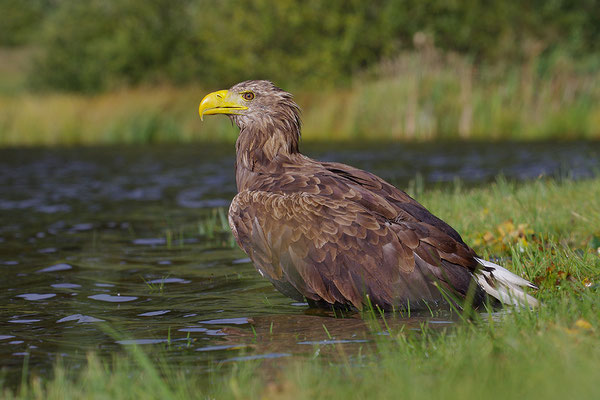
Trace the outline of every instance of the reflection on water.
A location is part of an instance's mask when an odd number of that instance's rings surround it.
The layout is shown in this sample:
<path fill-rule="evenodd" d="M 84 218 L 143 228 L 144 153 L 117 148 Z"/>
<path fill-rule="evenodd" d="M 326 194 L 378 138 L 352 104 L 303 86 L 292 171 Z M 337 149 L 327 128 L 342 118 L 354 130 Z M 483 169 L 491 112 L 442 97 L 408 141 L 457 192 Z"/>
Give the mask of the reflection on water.
<path fill-rule="evenodd" d="M 89 350 L 108 355 L 134 344 L 167 348 L 169 360 L 188 363 L 203 372 L 217 363 L 245 360 L 316 356 L 333 357 L 341 351 L 351 354 L 373 347 L 374 331 L 386 333 L 386 328 L 375 329 L 353 313 L 344 316 L 308 307 L 284 297 L 256 273 L 246 256 L 234 245 L 228 232 L 213 227 L 225 225 L 223 213 L 215 213 L 210 207 L 226 206 L 235 193 L 232 146 L 168 146 L 159 148 L 41 149 L 0 150 L 0 271 L 3 279 L 0 283 L 0 366 L 15 383 L 25 357 L 29 357 L 30 368 L 44 375 L 59 356 L 77 365 Z M 348 146 L 343 149 L 312 146 L 307 152 L 322 159 L 346 162 L 370 170 L 403 186 L 419 172 L 427 182 L 448 182 L 458 177 L 471 184 L 489 180 L 501 172 L 517 180 L 545 175 L 585 177 L 600 169 L 600 143 L 564 143 L 560 144 L 453 144 Z M 412 316 L 408 318 L 390 318 L 392 329 L 420 330 L 423 323 L 442 328 L 454 322 L 449 317 Z M 113 337 L 103 323 L 118 330 L 124 337 Z"/>

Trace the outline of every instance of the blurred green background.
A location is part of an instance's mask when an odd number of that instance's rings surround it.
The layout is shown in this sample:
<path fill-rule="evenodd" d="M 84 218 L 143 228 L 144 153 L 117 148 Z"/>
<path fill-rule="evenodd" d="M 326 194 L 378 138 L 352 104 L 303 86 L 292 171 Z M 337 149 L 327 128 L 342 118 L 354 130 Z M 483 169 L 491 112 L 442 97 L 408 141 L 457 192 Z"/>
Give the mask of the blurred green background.
<path fill-rule="evenodd" d="M 591 0 L 499 1 L 391 0 L 365 1 L 268 0 L 232 1 L 174 0 L 0 0 L 0 145 L 233 140 L 236 133 L 224 123 L 210 121 L 201 128 L 194 109 L 207 90 L 228 87 L 244 79 L 268 79 L 295 94 L 304 111 L 305 138 L 317 140 L 374 139 L 430 140 L 435 139 L 506 139 L 599 138 L 600 130 L 600 1 Z"/>

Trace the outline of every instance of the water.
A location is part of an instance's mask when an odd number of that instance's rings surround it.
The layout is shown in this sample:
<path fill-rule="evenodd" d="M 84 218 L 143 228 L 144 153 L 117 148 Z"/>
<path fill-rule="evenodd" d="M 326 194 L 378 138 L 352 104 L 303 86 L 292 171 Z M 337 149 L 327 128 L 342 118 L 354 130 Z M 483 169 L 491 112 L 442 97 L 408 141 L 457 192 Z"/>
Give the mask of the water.
<path fill-rule="evenodd" d="M 252 360 L 336 355 L 340 345 L 350 352 L 373 345 L 373 335 L 357 314 L 335 319 L 332 312 L 310 309 L 283 296 L 257 274 L 245 254 L 238 249 L 227 232 L 224 212 L 214 207 L 226 207 L 235 193 L 232 146 L 210 145 L 79 149 L 0 149 L 0 271 L 2 278 L 0 289 L 0 365 L 9 380 L 16 383 L 26 356 L 33 372 L 46 375 L 58 357 L 80 366 L 89 350 L 108 355 L 137 343 L 150 350 L 157 346 L 165 350 L 169 361 L 192 365 L 195 371 L 208 371 L 216 365 Z M 321 159 L 346 162 L 372 171 L 404 187 L 418 172 L 429 185 L 450 182 L 457 178 L 472 185 L 491 180 L 500 173 L 514 180 L 532 179 L 543 175 L 578 178 L 595 175 L 600 168 L 600 143 L 576 143 L 500 144 L 387 144 L 308 147 L 307 154 Z M 424 320 L 441 327 L 453 323 L 448 318 L 413 317 L 395 322 L 416 330 Z"/>

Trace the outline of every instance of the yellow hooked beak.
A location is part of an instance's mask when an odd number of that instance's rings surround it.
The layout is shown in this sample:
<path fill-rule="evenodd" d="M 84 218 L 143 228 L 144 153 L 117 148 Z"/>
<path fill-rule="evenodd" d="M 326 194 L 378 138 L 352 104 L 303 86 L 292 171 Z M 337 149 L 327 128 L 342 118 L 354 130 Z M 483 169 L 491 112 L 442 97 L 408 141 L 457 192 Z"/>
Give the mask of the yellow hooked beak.
<path fill-rule="evenodd" d="M 204 115 L 221 114 L 239 114 L 237 111 L 247 110 L 247 107 L 235 101 L 230 94 L 228 90 L 222 90 L 213 92 L 205 96 L 200 103 L 199 108 L 199 114 L 202 121 Z"/>

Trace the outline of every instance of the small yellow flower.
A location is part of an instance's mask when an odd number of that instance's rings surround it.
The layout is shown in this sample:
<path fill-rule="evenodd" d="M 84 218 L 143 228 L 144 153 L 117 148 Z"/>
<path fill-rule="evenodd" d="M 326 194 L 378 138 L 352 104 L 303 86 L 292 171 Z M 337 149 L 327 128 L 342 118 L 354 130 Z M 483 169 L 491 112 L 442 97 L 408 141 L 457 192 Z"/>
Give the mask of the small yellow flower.
<path fill-rule="evenodd" d="M 584 330 L 588 331 L 593 329 L 592 325 L 587 321 L 583 319 L 578 319 L 575 323 L 575 327 L 578 329 Z"/>

